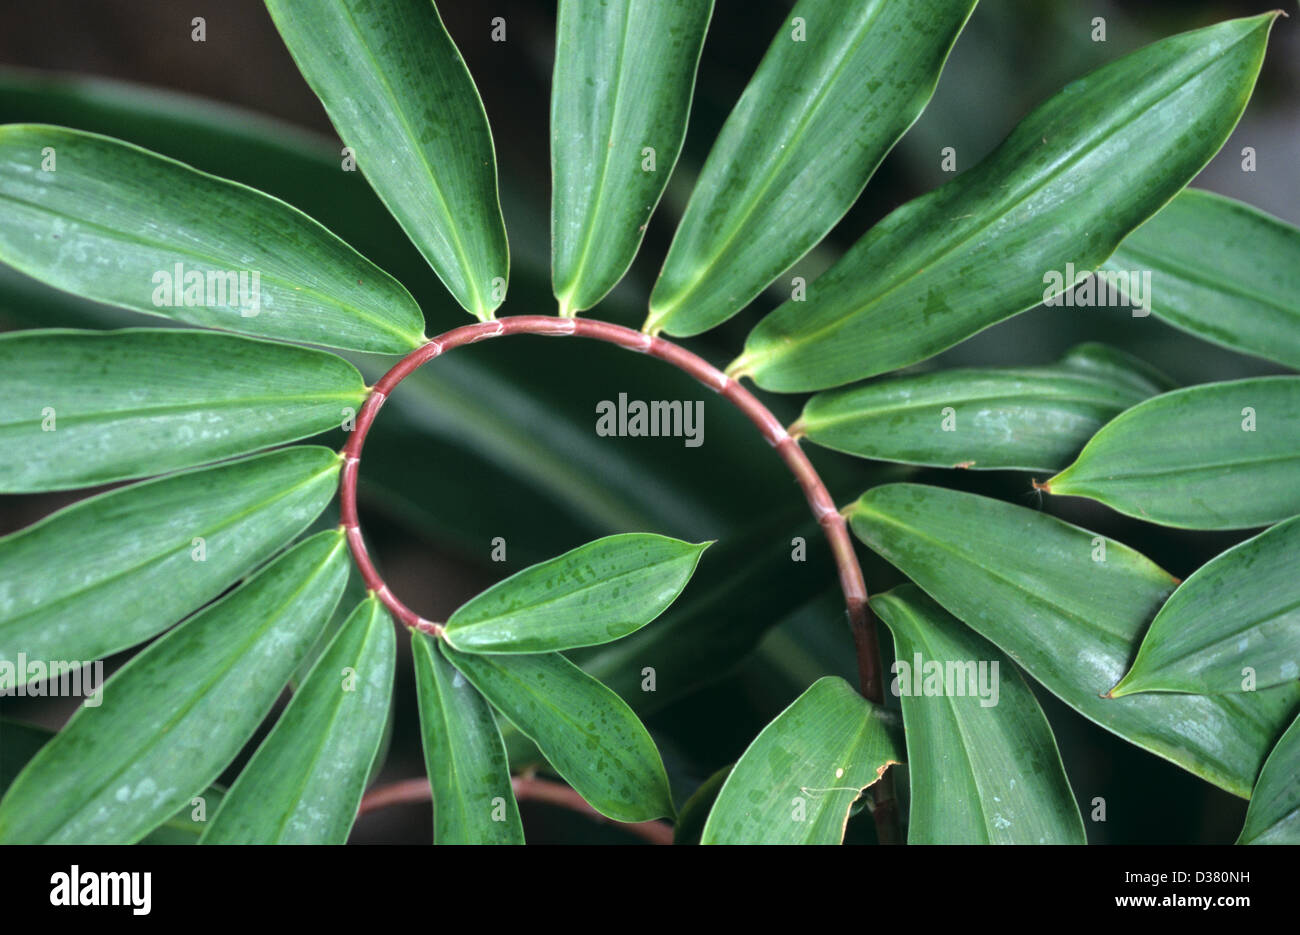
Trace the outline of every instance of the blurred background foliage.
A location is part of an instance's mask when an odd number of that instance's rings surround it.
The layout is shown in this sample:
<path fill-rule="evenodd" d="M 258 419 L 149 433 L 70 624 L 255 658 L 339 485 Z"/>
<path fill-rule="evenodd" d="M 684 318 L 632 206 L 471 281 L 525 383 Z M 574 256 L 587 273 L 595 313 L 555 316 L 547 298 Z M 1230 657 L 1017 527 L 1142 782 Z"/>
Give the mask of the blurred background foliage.
<path fill-rule="evenodd" d="M 794 483 L 769 448 L 729 406 L 669 367 L 604 345 L 529 337 L 466 348 L 415 374 L 392 398 L 372 432 L 361 471 L 364 528 L 389 582 L 417 611 L 437 620 L 494 580 L 602 534 L 636 530 L 718 541 L 678 604 L 664 618 L 627 640 L 574 655 L 642 712 L 663 749 L 679 802 L 718 768 L 733 761 L 763 725 L 820 674 L 855 674 L 832 563 Z M 424 309 L 429 335 L 469 322 L 358 174 L 340 171 L 340 145 L 257 0 L 180 5 L 171 0 L 44 0 L 39 4 L 6 4 L 0 15 L 0 122 L 47 122 L 113 135 L 273 193 L 311 214 L 407 285 Z M 1076 76 L 1159 37 L 1268 8 L 1245 0 L 1074 2 L 1070 0 L 983 0 L 956 46 L 929 108 L 880 168 L 854 210 L 790 274 L 812 278 L 890 209 L 946 181 L 939 150 L 951 145 L 960 171 L 976 163 L 1039 101 Z M 513 266 L 508 299 L 498 314 L 550 313 L 548 119 L 555 8 L 543 0 L 442 0 L 439 7 L 479 86 L 495 136 Z M 1034 686 L 1057 735 L 1069 777 L 1086 817 L 1104 797 L 1107 821 L 1086 823 L 1091 842 L 1231 842 L 1246 804 L 1113 737 Z M 636 327 L 691 185 L 716 133 L 790 8 L 787 0 L 718 0 L 702 61 L 685 149 L 635 264 L 622 284 L 589 315 Z M 1126 309 L 1038 308 L 994 327 L 922 366 L 1047 364 L 1080 340 L 1102 340 L 1127 348 L 1185 385 L 1282 371 L 1272 364 L 1217 348 Z M 1300 149 L 1295 100 L 1300 78 L 1300 36 L 1294 19 L 1278 23 L 1254 98 L 1235 134 L 1196 183 L 1300 224 Z M 1176 532 L 1122 517 L 1094 503 L 1038 498 L 1024 473 L 939 471 L 861 461 L 814 448 L 811 454 L 841 504 L 878 482 L 906 478 L 988 494 L 1043 509 L 1138 548 L 1180 578 L 1249 533 Z M 0 266 L 0 328 L 165 326 L 168 322 L 76 300 Z M 687 449 L 676 439 L 596 437 L 594 404 L 622 392 L 635 399 L 705 399 L 705 444 Z M 410 665 L 399 665 L 391 748 L 380 782 L 423 774 Z M 550 807 L 522 804 L 529 841 L 631 841 L 623 832 Z M 431 840 L 431 808 L 426 804 L 388 808 L 358 821 L 354 842 Z M 718 365 L 732 359 L 749 328 L 781 299 L 773 292 L 712 333 L 686 343 Z M 13 531 L 86 494 L 0 497 L 0 534 Z M 0 715 L 56 728 L 72 713 L 70 699 L 2 699 Z M 897 584 L 899 574 L 860 548 L 873 591 Z M 866 816 L 850 821 L 849 841 L 871 841 L 874 833 Z M 779 417 L 793 419 L 799 398 L 766 397 Z M 372 381 L 392 360 L 353 357 Z M 1242 147 L 1257 149 L 1258 171 L 1241 171 Z M 790 561 L 794 536 L 807 539 L 807 562 Z M 641 692 L 641 670 L 655 667 L 658 691 Z M 491 42 L 491 19 L 507 21 L 507 42 Z M 206 18 L 206 42 L 191 41 L 193 16 Z M 507 562 L 489 560 L 494 538 L 506 541 Z M 521 767 L 532 755 L 516 736 L 511 749 Z M 1106 42 L 1090 38 L 1098 15 L 1106 20 Z"/>

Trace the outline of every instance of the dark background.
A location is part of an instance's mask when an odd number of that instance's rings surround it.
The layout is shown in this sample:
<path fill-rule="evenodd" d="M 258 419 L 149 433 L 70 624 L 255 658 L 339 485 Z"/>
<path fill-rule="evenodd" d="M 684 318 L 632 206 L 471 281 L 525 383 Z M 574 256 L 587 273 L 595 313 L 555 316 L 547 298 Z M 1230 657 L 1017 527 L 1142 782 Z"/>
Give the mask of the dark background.
<path fill-rule="evenodd" d="M 697 388 L 656 364 L 606 347 L 520 338 L 466 349 L 405 384 L 376 427 L 362 472 L 364 524 L 388 580 L 412 607 L 437 620 L 493 580 L 601 534 L 636 529 L 719 540 L 677 608 L 650 631 L 677 625 L 672 647 L 645 645 L 667 687 L 648 715 L 680 797 L 738 755 L 759 729 L 818 674 L 854 672 L 833 573 L 792 483 L 765 445 L 715 400 L 707 400 L 705 446 L 690 450 L 651 439 L 596 439 L 592 430 L 593 402 L 627 392 L 631 397 L 699 399 Z M 109 133 L 272 191 L 316 217 L 404 282 L 422 303 L 431 334 L 468 321 L 355 175 L 337 172 L 338 143 L 322 109 L 300 77 L 260 3 L 251 0 L 48 0 L 6 4 L 0 14 L 0 121 L 44 121 Z M 961 170 L 980 159 L 1037 103 L 1074 77 L 1159 37 L 1269 8 L 1254 2 L 1074 2 L 984 0 L 959 40 L 929 108 L 876 174 L 857 207 L 798 267 L 810 279 L 890 209 L 943 182 L 939 150 L 953 145 Z M 520 0 L 445 2 L 438 5 L 481 90 L 495 137 L 514 268 L 509 299 L 498 314 L 550 313 L 548 115 L 555 4 Z M 1085 822 L 1093 842 L 1231 842 L 1246 804 L 1108 734 L 1039 690 L 1086 818 L 1095 795 L 1107 799 L 1108 822 Z M 704 51 L 685 149 L 637 260 L 623 284 L 592 314 L 637 327 L 654 277 L 707 148 L 791 5 L 780 0 L 719 0 Z M 1082 340 L 1106 340 L 1143 356 L 1184 384 L 1281 371 L 1276 366 L 1196 341 L 1156 321 L 1119 311 L 1039 308 L 986 331 L 929 365 L 1046 363 Z M 1286 19 L 1278 21 L 1253 101 L 1235 134 L 1195 184 L 1244 200 L 1294 223 L 1300 222 L 1300 144 L 1294 103 L 1300 78 L 1300 31 Z M 1142 524 L 1080 500 L 1039 502 L 1023 473 L 932 471 L 879 465 L 813 451 L 839 503 L 884 480 L 904 477 L 986 493 L 1043 509 L 1127 542 L 1181 577 L 1249 533 L 1185 533 Z M 61 297 L 6 271 L 0 275 L 0 327 L 161 325 L 154 320 Z M 40 85 L 14 68 L 99 76 L 207 98 L 247 110 L 214 109 L 166 96 L 144 101 L 145 120 L 91 99 L 82 85 Z M 399 663 L 393 742 L 383 781 L 423 774 L 410 668 Z M 523 806 L 530 841 L 622 841 L 625 834 L 546 807 Z M 430 808 L 414 804 L 367 815 L 357 823 L 354 841 L 429 841 Z M 721 329 L 688 345 L 721 365 L 734 356 L 748 328 L 778 301 L 765 295 Z M 85 494 L 0 497 L 0 533 L 12 531 Z M 57 727 L 72 711 L 67 699 L 45 701 L 0 699 L 0 714 Z M 860 549 L 873 591 L 897 582 L 897 573 Z M 786 553 L 793 534 L 809 537 L 810 562 L 792 567 Z M 1242 173 L 1239 150 L 1248 144 L 1258 151 L 1258 172 Z M 507 539 L 509 562 L 488 561 L 494 536 Z M 490 42 L 491 19 L 506 17 L 508 42 Z M 1107 42 L 1090 40 L 1092 17 L 1107 18 Z M 781 417 L 794 417 L 798 400 L 768 399 Z M 870 821 L 853 820 L 850 840 L 871 840 Z M 208 41 L 192 42 L 190 21 L 205 16 Z M 361 360 L 370 377 L 384 362 Z"/>

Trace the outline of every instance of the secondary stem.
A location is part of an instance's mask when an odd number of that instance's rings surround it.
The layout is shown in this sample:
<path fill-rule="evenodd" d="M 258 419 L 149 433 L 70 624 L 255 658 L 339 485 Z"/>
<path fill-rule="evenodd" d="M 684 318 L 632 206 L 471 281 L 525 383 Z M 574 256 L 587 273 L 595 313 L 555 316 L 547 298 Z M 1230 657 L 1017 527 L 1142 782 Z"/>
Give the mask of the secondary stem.
<path fill-rule="evenodd" d="M 590 319 L 547 316 L 510 316 L 501 319 L 462 326 L 441 334 L 402 359 L 375 384 L 357 416 L 355 428 L 342 451 L 344 462 L 340 482 L 341 520 L 352 553 L 366 584 L 404 625 L 437 634 L 442 625 L 422 618 L 393 595 L 373 564 L 360 531 L 356 500 L 356 479 L 362 448 L 375 416 L 397 384 L 422 365 L 457 347 L 506 335 L 576 336 L 601 341 L 668 362 L 726 399 L 742 412 L 755 426 L 793 473 L 830 545 L 837 569 L 855 647 L 861 694 L 874 703 L 883 704 L 882 672 L 875 620 L 869 606 L 864 578 L 845 522 L 808 457 L 778 419 L 745 387 L 695 354 L 667 340 L 615 324 Z M 878 837 L 886 844 L 897 840 L 897 821 L 893 806 L 892 778 L 888 773 L 872 787 Z"/>

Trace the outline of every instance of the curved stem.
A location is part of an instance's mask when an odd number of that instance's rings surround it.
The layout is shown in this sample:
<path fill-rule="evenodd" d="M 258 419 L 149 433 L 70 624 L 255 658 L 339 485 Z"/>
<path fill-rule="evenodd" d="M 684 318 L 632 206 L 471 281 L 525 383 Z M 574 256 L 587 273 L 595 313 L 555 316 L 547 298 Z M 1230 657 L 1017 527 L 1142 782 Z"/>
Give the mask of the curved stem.
<path fill-rule="evenodd" d="M 512 787 L 517 801 L 536 801 L 571 810 L 598 822 L 622 829 L 651 843 L 660 845 L 673 843 L 673 828 L 663 821 L 628 823 L 615 821 L 595 810 L 575 791 L 564 784 L 529 776 L 512 777 Z M 358 816 L 390 806 L 428 801 L 431 797 L 431 787 L 426 777 L 401 781 L 372 789 L 361 800 Z"/>
<path fill-rule="evenodd" d="M 360 530 L 356 502 L 357 471 L 364 441 L 377 413 L 396 386 L 420 366 L 457 347 L 506 335 L 576 336 L 601 341 L 668 362 L 729 401 L 751 421 L 793 473 L 829 543 L 836 565 L 855 647 L 861 694 L 873 703 L 883 704 L 880 656 L 874 616 L 869 607 L 864 578 L 846 524 L 809 459 L 779 420 L 751 393 L 735 380 L 697 355 L 665 339 L 611 323 L 591 319 L 544 316 L 515 316 L 462 326 L 443 333 L 404 357 L 375 384 L 357 416 L 355 429 L 342 451 L 344 462 L 340 480 L 341 520 L 352 553 L 366 584 L 403 624 L 430 633 L 441 633 L 442 625 L 422 618 L 393 595 L 373 565 Z M 873 785 L 877 828 L 882 841 L 897 840 L 890 775 Z"/>

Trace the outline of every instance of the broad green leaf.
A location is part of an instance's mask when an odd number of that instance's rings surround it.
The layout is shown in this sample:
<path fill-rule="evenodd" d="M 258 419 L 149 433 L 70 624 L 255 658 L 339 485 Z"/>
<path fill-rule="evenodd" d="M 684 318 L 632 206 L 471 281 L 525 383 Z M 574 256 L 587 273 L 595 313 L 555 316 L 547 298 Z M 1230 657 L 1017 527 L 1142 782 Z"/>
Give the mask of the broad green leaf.
<path fill-rule="evenodd" d="M 890 714 L 870 703 L 839 677 L 829 676 L 819 679 L 759 733 L 728 775 L 705 824 L 701 844 L 841 844 L 851 808 L 864 789 L 875 783 L 889 766 L 903 761 L 902 738 Z"/>
<path fill-rule="evenodd" d="M 1151 293 L 1146 304 L 1154 315 L 1183 330 L 1216 344 L 1300 368 L 1300 229 L 1248 205 L 1206 191 L 1186 189 L 1127 238 L 1103 267 L 1111 271 L 1151 271 Z"/>
<path fill-rule="evenodd" d="M 891 689 L 901 700 L 906 733 L 910 802 L 908 844 L 1087 843 L 1082 819 L 1063 767 L 1054 736 L 1040 706 L 1013 663 L 992 644 L 956 620 L 910 583 L 872 598 L 871 605 L 894 634 L 896 653 Z"/>
<path fill-rule="evenodd" d="M 1118 680 L 1135 654 L 1142 633 L 1177 581 L 1145 557 L 1122 544 L 1033 510 L 971 494 L 912 484 L 888 484 L 865 493 L 847 512 L 853 531 L 868 546 L 902 571 L 943 607 L 1001 649 L 1057 697 L 1100 726 L 1238 796 L 1247 797 L 1268 751 L 1300 706 L 1300 685 L 1235 695 L 1140 694 L 1116 699 L 1101 698 Z"/>
<path fill-rule="evenodd" d="M 728 368 L 773 391 L 798 391 L 832 387 L 920 361 L 1004 319 L 1069 289 L 1069 270 L 1088 271 L 1104 262 L 1127 234 L 1152 215 L 1192 179 L 1225 142 L 1247 104 L 1276 12 L 1180 34 L 1140 49 L 1073 82 L 1030 114 L 990 156 L 942 187 L 899 208 L 870 230 L 835 266 L 808 287 L 806 301 L 789 301 L 764 318 L 748 338 L 743 355 Z"/>
<path fill-rule="evenodd" d="M 163 473 L 295 440 L 331 429 L 355 416 L 365 398 L 365 383 L 354 367 L 332 353 L 204 331 L 134 329 L 112 332 L 45 330 L 17 332 L 0 336 L 0 491 L 24 492 L 75 488 Z"/>
<path fill-rule="evenodd" d="M 432 638 L 412 630 L 412 644 L 426 769 L 432 792 L 436 844 L 524 844 L 524 836 L 502 738 L 493 711 L 475 687 L 450 664 Z"/>
<path fill-rule="evenodd" d="M 802 0 L 790 12 L 718 136 L 699 177 L 651 297 L 646 329 L 684 336 L 699 334 L 730 318 L 828 233 L 859 196 L 875 169 L 928 103 L 950 50 L 975 5 L 974 0 L 874 0 L 846 5 L 840 0 Z"/>
<path fill-rule="evenodd" d="M 162 631 L 218 595 L 308 526 L 333 498 L 340 463 L 337 455 L 325 448 L 301 446 L 130 486 L 84 500 L 0 541 L 0 662 L 27 666 L 27 677 L 19 675 L 18 684 L 43 676 L 31 670 L 32 663 L 66 662 L 77 665 L 134 645 Z"/>
<path fill-rule="evenodd" d="M 367 180 L 459 303 L 478 318 L 487 320 L 504 299 L 510 256 L 498 196 L 496 162 L 490 128 L 478 91 L 432 0 L 266 0 L 266 5 L 286 46 Z"/>
<path fill-rule="evenodd" d="M 200 841 L 204 844 L 345 844 L 387 722 L 394 677 L 396 646 L 392 619 L 373 594 L 355 608 L 297 691 L 274 727 L 232 785 Z"/>
<path fill-rule="evenodd" d="M 384 353 L 405 353 L 423 342 L 420 309 L 402 286 L 312 219 L 282 201 L 235 182 L 224 180 L 125 142 L 65 128 L 20 124 L 0 127 L 0 199 L 6 222 L 0 229 L 0 260 L 53 287 L 104 303 L 185 322 L 272 338 Z"/>
<path fill-rule="evenodd" d="M 1265 525 L 1300 513 L 1300 377 L 1264 377 L 1196 386 L 1160 395 L 1130 409 L 1105 426 L 1083 449 L 1076 461 L 1042 487 L 1052 494 L 1093 498 L 1126 515 L 1168 526 L 1199 529 L 1234 529 Z"/>
<path fill-rule="evenodd" d="M 1194 572 L 1160 609 L 1145 636 L 1130 670 L 1110 692 L 1115 697 L 1148 690 L 1208 693 L 1249 691 L 1298 680 L 1300 671 L 1300 515 L 1231 548 Z"/>
<path fill-rule="evenodd" d="M 248 741 L 272 707 L 298 661 L 321 632 L 343 588 L 350 567 L 344 538 L 340 530 L 329 530 L 303 542 L 219 602 L 158 640 L 127 663 L 104 685 L 105 705 L 79 708 L 63 730 L 31 760 L 0 803 L 0 843 L 134 843 L 209 786 Z"/>
<path fill-rule="evenodd" d="M 579 547 L 553 559 L 527 568 L 484 591 L 456 610 L 447 621 L 445 639 L 457 651 L 480 653 L 539 653 L 612 642 L 641 628 L 659 616 L 683 591 L 708 543 L 693 544 L 659 535 L 634 533 L 609 536 Z"/>
<path fill-rule="evenodd" d="M 596 4 L 585 0 L 560 0 L 551 102 L 552 225 L 553 282 L 562 315 L 594 306 L 624 276 L 643 238 L 645 227 L 669 180 L 684 138 L 698 64 L 714 0 L 608 0 Z"/>
<path fill-rule="evenodd" d="M 648 732 L 622 698 L 557 653 L 530 655 L 473 655 L 446 648 L 447 659 L 521 732 L 533 741 L 556 771 L 598 812 L 619 822 L 641 822 L 674 814 L 664 763 Z"/>
<path fill-rule="evenodd" d="M 1276 745 L 1264 765 L 1254 789 L 1238 844 L 1300 844 L 1300 718 L 1296 719 Z"/>
<path fill-rule="evenodd" d="M 866 385 L 825 392 L 811 397 L 796 428 L 817 444 L 862 457 L 942 467 L 985 469 L 1057 470 L 1069 462 L 1100 427 L 1127 408 L 1165 389 L 1167 384 L 1129 354 L 1100 345 L 1090 344 L 1074 348 L 1057 364 L 1041 367 L 960 369 L 893 378 Z"/>

